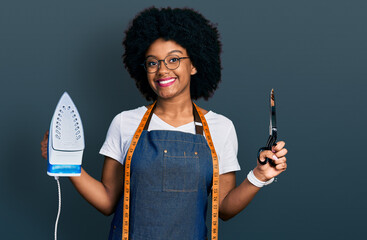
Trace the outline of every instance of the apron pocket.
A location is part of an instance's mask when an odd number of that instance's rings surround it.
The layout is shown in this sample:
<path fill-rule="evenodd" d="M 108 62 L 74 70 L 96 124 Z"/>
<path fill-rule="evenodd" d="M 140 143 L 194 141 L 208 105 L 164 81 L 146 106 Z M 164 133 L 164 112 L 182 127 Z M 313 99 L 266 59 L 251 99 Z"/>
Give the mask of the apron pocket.
<path fill-rule="evenodd" d="M 198 192 L 199 177 L 199 173 L 200 169 L 199 164 L 199 158 L 196 152 L 194 153 L 180 152 L 176 151 L 174 152 L 170 152 L 164 149 L 164 158 L 163 181 L 163 191 L 170 192 Z"/>

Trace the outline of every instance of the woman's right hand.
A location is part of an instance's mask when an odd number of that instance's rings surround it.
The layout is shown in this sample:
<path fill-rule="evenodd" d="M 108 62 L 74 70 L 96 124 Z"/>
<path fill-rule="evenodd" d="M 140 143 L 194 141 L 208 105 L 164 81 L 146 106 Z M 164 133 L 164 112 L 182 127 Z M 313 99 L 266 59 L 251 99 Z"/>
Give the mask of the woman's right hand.
<path fill-rule="evenodd" d="M 41 154 L 44 159 L 47 159 L 47 151 L 48 139 L 49 131 L 48 129 L 44 135 L 43 140 L 41 142 Z"/>
<path fill-rule="evenodd" d="M 82 167 L 81 171 L 81 175 L 77 177 L 70 177 L 71 181 L 79 193 L 94 207 L 101 212 L 106 215 L 110 215 L 114 213 L 115 209 L 122 194 L 123 189 L 124 177 L 124 168 L 122 164 L 116 160 L 105 156 L 105 161 L 103 169 L 102 177 L 102 181 L 99 181 L 90 176 Z M 48 143 L 49 131 L 46 131 L 41 142 L 41 152 L 43 158 L 47 159 L 47 149 Z"/>

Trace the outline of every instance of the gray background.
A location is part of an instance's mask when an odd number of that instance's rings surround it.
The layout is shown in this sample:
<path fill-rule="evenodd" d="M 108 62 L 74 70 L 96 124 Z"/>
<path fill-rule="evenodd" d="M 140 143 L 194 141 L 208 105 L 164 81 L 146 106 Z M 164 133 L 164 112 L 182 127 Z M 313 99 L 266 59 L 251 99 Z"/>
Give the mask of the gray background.
<path fill-rule="evenodd" d="M 238 156 L 242 169 L 237 175 L 238 184 L 244 180 L 249 170 L 255 167 L 257 149 L 265 144 L 268 132 L 268 96 L 271 88 L 275 88 L 277 101 L 279 138 L 287 141 L 289 170 L 279 176 L 278 182 L 261 190 L 249 207 L 228 222 L 220 222 L 220 239 L 335 239 L 362 239 L 367 233 L 365 225 L 367 184 L 365 176 L 366 101 L 364 97 L 366 89 L 367 37 L 367 1 L 278 1 L 270 0 L 248 1 L 111 1 L 81 0 L 77 1 L 23 0 L 16 1 L 2 0 L 0 4 L 0 98 L 1 120 L 0 149 L 1 157 L 0 180 L 0 239 L 52 239 L 58 203 L 56 182 L 46 174 L 46 161 L 40 157 L 40 141 L 49 124 L 58 99 L 65 90 L 69 92 L 77 106 L 82 117 L 86 138 L 83 166 L 94 178 L 100 179 L 103 159 L 98 153 L 112 118 L 121 111 L 147 104 L 121 64 L 123 32 L 136 13 L 149 6 L 193 7 L 213 22 L 218 24 L 223 45 L 223 79 L 219 89 L 210 101 L 198 101 L 199 105 L 229 117 L 235 124 L 239 142 Z M 104 216 L 82 199 L 67 179 L 62 179 L 63 206 L 59 226 L 59 239 L 107 239 L 111 217 Z"/>

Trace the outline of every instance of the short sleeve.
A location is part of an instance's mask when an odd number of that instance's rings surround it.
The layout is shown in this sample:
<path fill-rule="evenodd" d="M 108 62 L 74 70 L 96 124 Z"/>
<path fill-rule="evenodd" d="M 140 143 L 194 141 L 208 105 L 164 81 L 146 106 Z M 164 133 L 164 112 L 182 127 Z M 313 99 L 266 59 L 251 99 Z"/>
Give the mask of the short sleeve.
<path fill-rule="evenodd" d="M 112 121 L 108 130 L 106 138 L 104 143 L 101 148 L 99 153 L 106 156 L 114 159 L 120 162 L 121 163 L 123 163 L 122 135 L 121 128 L 121 114 L 118 114 Z"/>
<path fill-rule="evenodd" d="M 219 174 L 222 174 L 234 171 L 238 171 L 240 170 L 240 166 L 238 162 L 237 156 L 238 150 L 238 142 L 236 133 L 235 128 L 232 122 L 231 121 L 230 127 L 225 138 L 223 147 L 221 150 L 219 160 Z"/>

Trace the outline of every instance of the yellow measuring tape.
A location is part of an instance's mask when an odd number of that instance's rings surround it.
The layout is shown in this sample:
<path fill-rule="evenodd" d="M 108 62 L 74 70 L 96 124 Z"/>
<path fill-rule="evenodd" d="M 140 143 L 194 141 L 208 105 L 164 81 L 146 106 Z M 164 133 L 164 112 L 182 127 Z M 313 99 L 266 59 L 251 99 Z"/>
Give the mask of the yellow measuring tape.
<path fill-rule="evenodd" d="M 129 229 L 130 197 L 130 184 L 131 162 L 133 154 L 137 144 L 145 125 L 154 106 L 156 102 L 149 106 L 145 114 L 134 135 L 127 154 L 125 164 L 124 192 L 123 222 L 122 236 L 122 240 L 129 240 Z M 217 155 L 215 151 L 214 146 L 206 120 L 202 113 L 200 111 L 196 104 L 194 104 L 195 108 L 196 108 L 203 125 L 203 127 L 208 144 L 211 150 L 212 157 L 213 161 L 213 175 L 212 198 L 212 229 L 211 240 L 218 240 L 218 222 L 219 200 L 219 173 L 218 160 Z"/>
<path fill-rule="evenodd" d="M 209 146 L 211 150 L 211 153 L 213 161 L 213 176 L 212 197 L 212 230 L 211 239 L 213 240 L 217 240 L 218 238 L 218 225 L 219 203 L 219 172 L 218 159 L 210 133 L 208 125 L 206 120 L 204 116 L 199 109 L 195 103 L 194 104 L 195 108 L 196 108 L 202 122 L 206 138 Z"/>

